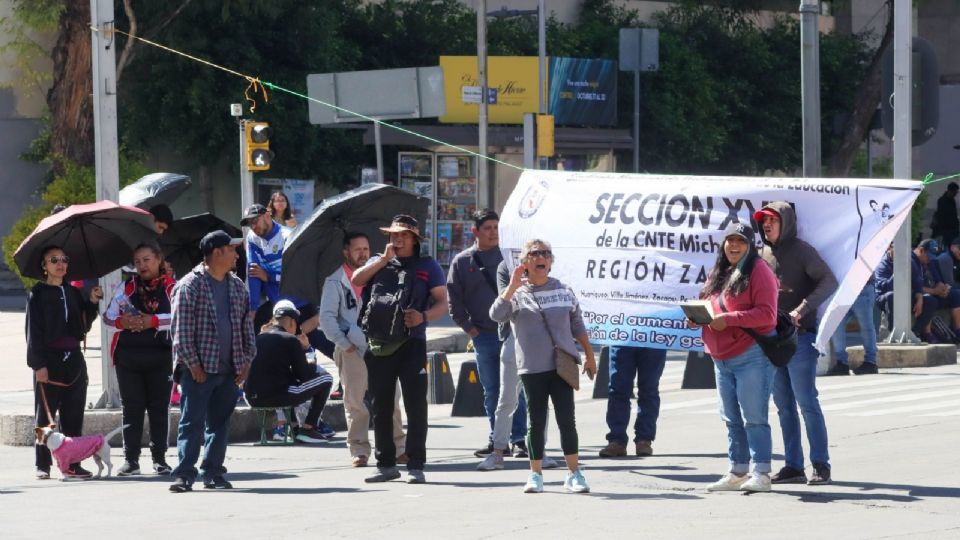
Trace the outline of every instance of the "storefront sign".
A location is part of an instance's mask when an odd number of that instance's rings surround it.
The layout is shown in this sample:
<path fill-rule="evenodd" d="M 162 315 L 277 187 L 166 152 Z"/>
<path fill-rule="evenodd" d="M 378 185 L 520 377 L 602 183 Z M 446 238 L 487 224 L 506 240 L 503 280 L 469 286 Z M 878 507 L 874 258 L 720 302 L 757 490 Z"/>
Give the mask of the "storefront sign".
<path fill-rule="evenodd" d="M 577 295 L 592 343 L 607 345 L 625 345 L 684 350 L 702 350 L 701 331 L 688 329 L 679 302 L 697 298 L 721 250 L 724 229 L 732 222 L 752 224 L 752 213 L 771 201 L 788 201 L 797 211 L 799 237 L 812 245 L 833 271 L 841 285 L 835 295 L 821 306 L 817 346 L 823 351 L 838 324 L 863 287 L 909 212 L 921 188 L 920 182 L 889 180 L 705 177 L 562 172 L 526 170 L 501 213 L 499 241 L 509 264 L 516 264 L 523 242 L 536 237 L 551 242 L 555 259 L 551 275 L 570 285 Z"/>
<path fill-rule="evenodd" d="M 534 57 L 495 57 L 488 57 L 487 80 L 488 88 L 494 90 L 488 97 L 488 116 L 490 124 L 522 124 L 523 113 L 537 112 L 539 105 L 537 93 L 538 69 L 538 59 Z M 440 65 L 443 70 L 446 105 L 446 114 L 439 117 L 441 123 L 478 123 L 478 109 L 481 97 L 477 94 L 476 101 L 467 102 L 464 87 L 480 87 L 476 56 L 440 56 Z M 472 97 L 472 91 L 468 91 Z"/>
<path fill-rule="evenodd" d="M 617 63 L 611 60 L 584 59 L 555 57 L 550 59 L 550 77 L 549 110 L 555 117 L 556 125 L 607 126 L 616 125 L 617 115 Z"/>

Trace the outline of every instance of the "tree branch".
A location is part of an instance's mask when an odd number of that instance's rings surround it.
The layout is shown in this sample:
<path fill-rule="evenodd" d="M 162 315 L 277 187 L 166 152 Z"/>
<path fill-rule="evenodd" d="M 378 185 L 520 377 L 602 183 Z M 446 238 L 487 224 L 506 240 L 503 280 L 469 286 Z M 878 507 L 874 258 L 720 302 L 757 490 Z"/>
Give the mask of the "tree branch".
<path fill-rule="evenodd" d="M 154 27 L 145 32 L 143 37 L 147 39 L 152 39 L 156 36 L 179 16 L 190 4 L 193 0 L 184 0 L 181 4 L 164 19 Z M 117 81 L 120 80 L 122 71 L 134 58 L 136 50 L 138 50 L 136 40 L 131 37 L 124 48 L 117 64 Z M 130 28 L 128 32 L 132 36 L 137 36 L 138 26 L 135 11 L 132 5 L 132 0 L 123 0 L 124 10 L 130 24 Z"/>

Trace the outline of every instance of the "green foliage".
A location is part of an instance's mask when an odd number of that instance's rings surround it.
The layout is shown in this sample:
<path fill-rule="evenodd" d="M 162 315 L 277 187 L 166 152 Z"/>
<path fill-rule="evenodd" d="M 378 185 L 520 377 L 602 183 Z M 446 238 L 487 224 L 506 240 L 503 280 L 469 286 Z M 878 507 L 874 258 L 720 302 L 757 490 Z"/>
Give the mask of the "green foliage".
<path fill-rule="evenodd" d="M 36 92 L 41 92 L 44 86 L 52 77 L 48 71 L 39 71 L 34 68 L 38 60 L 49 57 L 49 52 L 35 39 L 38 34 L 51 33 L 57 29 L 60 15 L 64 8 L 64 0 L 9 0 L 12 16 L 0 17 L 0 33 L 4 33 L 6 43 L 0 46 L 0 60 L 12 67 L 19 76 L 18 85 Z M 5 86 L 12 86 L 11 82 Z"/>
<path fill-rule="evenodd" d="M 63 173 L 57 176 L 45 187 L 41 196 L 41 203 L 35 207 L 27 207 L 12 227 L 10 232 L 2 241 L 5 264 L 18 275 L 27 289 L 36 281 L 22 276 L 13 259 L 13 254 L 25 238 L 29 236 L 42 219 L 50 214 L 51 210 L 58 204 L 66 206 L 77 204 L 96 202 L 95 175 L 95 168 L 79 166 L 67 160 L 63 160 L 64 168 Z M 122 151 L 120 161 L 120 187 L 125 186 L 151 172 L 142 161 L 131 157 Z"/>

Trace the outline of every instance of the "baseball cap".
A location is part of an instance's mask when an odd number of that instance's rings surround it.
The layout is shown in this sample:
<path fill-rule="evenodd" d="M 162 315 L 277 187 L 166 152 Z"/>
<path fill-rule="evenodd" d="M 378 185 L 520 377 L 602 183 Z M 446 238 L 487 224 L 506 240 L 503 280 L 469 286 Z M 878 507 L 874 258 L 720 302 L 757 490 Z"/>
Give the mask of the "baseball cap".
<path fill-rule="evenodd" d="M 765 216 L 774 217 L 780 219 L 780 214 L 774 210 L 770 208 L 763 208 L 753 214 L 753 218 L 759 225 Z"/>
<path fill-rule="evenodd" d="M 213 231 L 204 236 L 200 242 L 200 248 L 203 255 L 206 256 L 210 254 L 215 249 L 230 245 L 240 245 L 244 240 L 240 238 L 231 238 L 225 231 Z"/>
<path fill-rule="evenodd" d="M 290 300 L 280 300 L 275 305 L 273 309 L 273 318 L 288 317 L 292 318 L 296 320 L 300 317 L 300 312 Z"/>
<path fill-rule="evenodd" d="M 918 245 L 919 248 L 922 248 L 926 251 L 933 253 L 939 253 L 939 243 L 934 239 L 923 239 Z"/>
<path fill-rule="evenodd" d="M 748 225 L 740 223 L 732 223 L 727 226 L 724 232 L 724 238 L 732 236 L 738 236 L 745 240 L 749 245 L 753 245 L 755 241 L 755 234 L 752 228 Z"/>
<path fill-rule="evenodd" d="M 267 210 L 265 206 L 261 204 L 251 204 L 246 210 L 240 222 L 241 226 L 248 226 L 249 222 L 254 220 L 258 218 L 259 216 L 267 213 Z"/>

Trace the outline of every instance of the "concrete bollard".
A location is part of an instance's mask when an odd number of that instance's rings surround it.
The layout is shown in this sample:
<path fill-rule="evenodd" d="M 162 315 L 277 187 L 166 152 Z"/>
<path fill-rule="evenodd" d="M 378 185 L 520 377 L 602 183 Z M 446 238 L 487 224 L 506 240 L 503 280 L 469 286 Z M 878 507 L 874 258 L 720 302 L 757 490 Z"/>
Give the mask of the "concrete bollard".
<path fill-rule="evenodd" d="M 486 416 L 483 400 L 484 396 L 477 369 L 477 363 L 473 360 L 462 362 L 458 382 L 456 386 L 452 409 L 451 416 L 469 417 L 476 416 L 482 417 Z"/>
<path fill-rule="evenodd" d="M 441 351 L 428 352 L 426 364 L 426 369 L 428 376 L 428 403 L 433 404 L 445 404 L 454 403 L 455 389 L 449 364 L 447 358 L 446 353 Z"/>
<path fill-rule="evenodd" d="M 716 382 L 714 372 L 714 367 L 712 358 L 704 352 L 698 352 L 690 351 L 686 361 L 681 389 L 712 389 L 716 388 Z"/>

